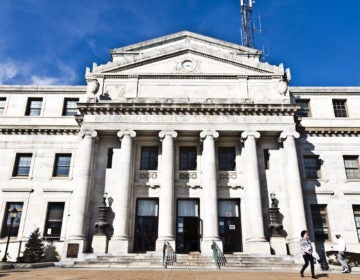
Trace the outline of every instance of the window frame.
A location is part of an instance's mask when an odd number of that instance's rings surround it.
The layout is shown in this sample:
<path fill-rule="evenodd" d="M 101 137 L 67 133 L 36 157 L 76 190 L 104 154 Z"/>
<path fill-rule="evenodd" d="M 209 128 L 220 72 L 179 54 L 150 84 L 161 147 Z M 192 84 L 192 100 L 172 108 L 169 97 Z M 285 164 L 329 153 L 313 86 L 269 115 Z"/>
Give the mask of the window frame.
<path fill-rule="evenodd" d="M 25 112 L 25 116 L 30 116 L 32 117 L 41 116 L 43 103 L 43 98 L 41 97 L 29 97 L 27 101 L 26 111 Z M 36 102 L 37 101 L 41 101 L 41 103 L 39 107 L 35 106 L 32 106 L 32 102 Z M 35 114 L 33 114 L 31 113 L 34 112 L 39 112 Z"/>
<path fill-rule="evenodd" d="M 62 202 L 52 201 L 47 203 L 46 217 L 44 225 L 44 235 L 43 233 L 44 238 L 54 240 L 60 240 L 61 236 L 62 228 L 64 221 L 65 206 L 65 202 Z M 52 220 L 50 222 L 49 216 L 51 208 L 51 205 L 57 206 L 61 205 L 62 207 L 62 212 L 61 221 L 60 219 Z M 49 235 L 48 230 L 53 228 L 55 228 L 50 225 L 52 223 L 60 223 L 60 226 L 56 227 L 60 229 L 58 231 L 56 234 L 50 233 Z"/>
<path fill-rule="evenodd" d="M 179 149 L 179 170 L 182 171 L 193 171 L 197 170 L 197 146 L 180 146 Z M 190 157 L 191 153 L 192 153 L 195 152 L 194 155 L 194 157 Z M 182 157 L 185 156 L 185 159 Z"/>
<path fill-rule="evenodd" d="M 347 103 L 347 99 L 332 99 L 332 103 L 333 107 L 334 115 L 336 118 L 344 118 L 348 117 Z"/>
<path fill-rule="evenodd" d="M 236 147 L 234 146 L 219 146 L 218 149 L 218 155 L 217 153 L 218 159 L 218 170 L 221 171 L 235 171 L 236 169 Z M 225 158 L 223 162 L 222 158 L 221 153 Z"/>
<path fill-rule="evenodd" d="M 311 207 L 311 215 L 313 227 L 314 241 L 330 241 L 329 222 L 327 210 L 327 205 L 325 204 L 312 204 Z M 320 216 L 321 222 L 321 227 L 320 224 L 316 224 L 316 215 Z M 324 218 L 325 220 L 325 224 L 326 226 L 324 228 Z M 324 236 L 324 238 L 318 237 L 322 235 Z"/>
<path fill-rule="evenodd" d="M 140 151 L 140 170 L 158 170 L 159 145 L 142 145 Z M 147 155 L 147 157 L 144 156 Z"/>
<path fill-rule="evenodd" d="M 303 155 L 304 169 L 304 176 L 306 180 L 316 180 L 321 178 L 321 166 L 320 162 L 319 155 Z M 316 170 L 316 176 L 308 175 L 309 174 L 315 174 L 314 172 L 315 168 L 314 166 L 310 166 L 306 163 L 309 162 L 307 159 L 312 159 L 316 160 Z"/>
<path fill-rule="evenodd" d="M 300 106 L 301 108 L 296 112 L 297 117 L 311 117 L 310 103 L 310 99 L 304 99 L 298 98 L 296 99 L 295 100 L 295 104 Z M 307 109 L 304 109 L 305 106 L 302 105 L 306 105 Z"/>
<path fill-rule="evenodd" d="M 5 97 L 0 97 L 0 116 L 6 115 L 5 114 L 5 113 L 7 98 Z"/>
<path fill-rule="evenodd" d="M 355 155 L 343 155 L 343 158 L 344 168 L 347 179 L 360 179 L 360 173 L 359 160 L 359 156 Z M 347 166 L 346 161 L 346 160 L 350 161 L 351 160 L 356 161 L 356 167 L 351 167 Z M 351 173 L 347 171 L 355 171 L 353 170 L 357 170 L 357 176 L 355 177 L 349 177 L 349 173 Z"/>
<path fill-rule="evenodd" d="M 12 173 L 12 177 L 29 177 L 31 173 L 31 169 L 33 157 L 33 153 L 16 153 L 15 158 L 15 160 Z M 20 158 L 22 157 L 26 158 L 24 157 L 30 158 L 30 162 L 29 165 L 20 166 Z M 20 168 L 28 168 L 28 171 L 26 175 L 18 173 Z"/>
<path fill-rule="evenodd" d="M 356 233 L 358 238 L 359 243 L 360 241 L 360 205 L 353 205 L 354 222 L 355 222 Z"/>
<path fill-rule="evenodd" d="M 79 98 L 64 98 L 63 108 L 62 115 L 63 116 L 74 116 L 78 115 L 79 111 L 78 112 L 77 103 L 75 107 L 70 107 L 68 106 L 68 102 L 74 102 L 72 101 L 79 102 Z"/>
<path fill-rule="evenodd" d="M 22 214 L 24 206 L 24 202 L 20 201 L 16 201 L 12 202 L 13 201 L 7 201 L 5 205 L 5 209 L 4 213 L 2 226 L 1 233 L 1 238 L 5 238 L 9 235 L 9 231 L 8 220 L 10 220 L 10 215 L 9 210 L 14 207 L 14 205 L 18 205 L 22 204 L 20 208 L 15 206 L 15 208 L 16 208 L 18 212 L 13 224 L 10 234 L 11 237 L 18 237 L 21 222 Z"/>
<path fill-rule="evenodd" d="M 66 178 L 70 176 L 71 164 L 72 158 L 72 154 L 70 153 L 57 153 L 55 154 L 54 163 L 52 177 L 60 177 Z M 65 157 L 66 155 L 69 159 L 69 161 L 68 165 L 59 165 L 59 161 L 60 157 Z M 66 170 L 68 170 L 67 175 L 60 175 L 62 174 L 57 172 L 58 168 L 67 168 L 65 167 L 69 168 Z"/>

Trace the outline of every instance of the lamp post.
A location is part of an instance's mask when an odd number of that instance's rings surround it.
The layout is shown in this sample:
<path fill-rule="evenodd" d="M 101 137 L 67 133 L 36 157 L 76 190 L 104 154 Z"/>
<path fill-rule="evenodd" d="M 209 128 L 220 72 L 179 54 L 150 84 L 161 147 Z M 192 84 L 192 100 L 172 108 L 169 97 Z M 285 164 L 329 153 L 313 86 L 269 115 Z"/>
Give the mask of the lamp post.
<path fill-rule="evenodd" d="M 4 256 L 2 260 L 4 262 L 8 261 L 7 260 L 7 254 L 10 238 L 12 228 L 13 224 L 14 221 L 18 213 L 17 209 L 15 207 L 8 210 L 8 211 L 10 215 L 10 226 L 8 232 L 8 237 L 5 252 Z"/>

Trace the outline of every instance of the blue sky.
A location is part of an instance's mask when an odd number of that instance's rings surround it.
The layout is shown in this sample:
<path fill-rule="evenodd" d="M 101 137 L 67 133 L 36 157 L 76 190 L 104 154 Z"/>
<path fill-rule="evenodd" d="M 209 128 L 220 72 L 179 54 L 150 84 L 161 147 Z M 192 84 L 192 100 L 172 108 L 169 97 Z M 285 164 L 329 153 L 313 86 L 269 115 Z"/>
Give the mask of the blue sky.
<path fill-rule="evenodd" d="M 84 70 L 93 63 L 102 64 L 110 60 L 109 50 L 115 48 L 176 32 L 186 30 L 240 44 L 241 17 L 239 0 L 104 0 L 98 1 L 83 0 L 0 0 L 0 84 L 54 84 L 77 85 L 85 84 Z M 284 67 L 290 67 L 292 74 L 291 86 L 360 86 L 360 0 L 339 1 L 335 0 L 256 0 L 254 7 L 254 20 L 259 29 L 259 14 L 261 19 L 261 34 L 256 34 L 256 47 L 264 50 L 266 61 L 272 64 L 284 63 Z"/>

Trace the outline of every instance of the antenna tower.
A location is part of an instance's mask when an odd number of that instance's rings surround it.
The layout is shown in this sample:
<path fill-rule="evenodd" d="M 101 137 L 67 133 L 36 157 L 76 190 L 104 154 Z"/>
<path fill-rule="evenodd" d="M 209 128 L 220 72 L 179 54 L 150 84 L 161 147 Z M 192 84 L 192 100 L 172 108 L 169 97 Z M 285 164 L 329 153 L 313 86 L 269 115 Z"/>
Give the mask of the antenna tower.
<path fill-rule="evenodd" d="M 242 41 L 243 46 L 251 48 L 255 48 L 254 33 L 255 32 L 254 27 L 252 20 L 252 8 L 255 1 L 251 0 L 240 0 L 241 7 L 242 21 L 242 30 L 241 28 L 242 34 Z"/>

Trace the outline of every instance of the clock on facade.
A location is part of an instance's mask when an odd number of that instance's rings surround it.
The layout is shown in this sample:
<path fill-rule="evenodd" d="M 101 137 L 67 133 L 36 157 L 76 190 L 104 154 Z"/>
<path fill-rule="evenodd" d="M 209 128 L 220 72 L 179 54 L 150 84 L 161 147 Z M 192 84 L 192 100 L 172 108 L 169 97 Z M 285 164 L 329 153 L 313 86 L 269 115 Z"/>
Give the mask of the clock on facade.
<path fill-rule="evenodd" d="M 189 71 L 193 70 L 194 66 L 193 62 L 190 60 L 184 60 L 181 65 L 181 69 L 185 71 Z"/>

